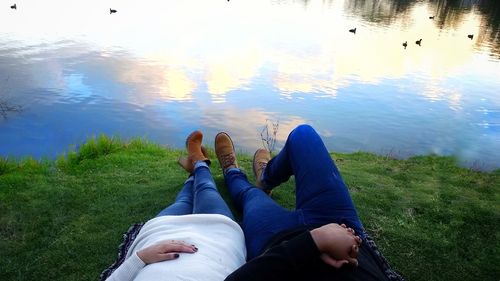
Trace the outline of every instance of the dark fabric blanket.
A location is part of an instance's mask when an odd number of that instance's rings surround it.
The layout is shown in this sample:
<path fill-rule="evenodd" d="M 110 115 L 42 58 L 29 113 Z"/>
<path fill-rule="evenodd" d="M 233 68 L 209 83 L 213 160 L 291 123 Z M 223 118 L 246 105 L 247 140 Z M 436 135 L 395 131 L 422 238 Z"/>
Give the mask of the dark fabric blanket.
<path fill-rule="evenodd" d="M 122 243 L 118 247 L 118 252 L 117 259 L 107 268 L 101 273 L 100 277 L 100 281 L 104 281 L 125 261 L 127 253 L 131 245 L 139 233 L 145 223 L 137 223 L 132 225 L 124 235 L 123 233 L 123 239 Z"/>
<path fill-rule="evenodd" d="M 100 277 L 100 281 L 106 280 L 125 260 L 128 251 L 131 245 L 139 233 L 144 224 L 145 223 L 137 223 L 132 225 L 124 235 L 123 233 L 123 242 L 119 245 L 117 259 L 107 268 L 101 273 Z M 390 267 L 389 263 L 380 251 L 371 236 L 365 233 L 365 238 L 363 242 L 367 244 L 376 255 L 380 264 L 389 280 L 394 281 L 404 281 L 401 275 L 400 275 Z"/>
<path fill-rule="evenodd" d="M 375 242 L 372 237 L 365 232 L 365 238 L 362 242 L 369 246 L 373 252 L 377 256 L 379 264 L 380 264 L 389 280 L 394 281 L 404 281 L 404 278 L 394 270 L 392 269 L 387 260 L 382 254 L 375 243 Z"/>

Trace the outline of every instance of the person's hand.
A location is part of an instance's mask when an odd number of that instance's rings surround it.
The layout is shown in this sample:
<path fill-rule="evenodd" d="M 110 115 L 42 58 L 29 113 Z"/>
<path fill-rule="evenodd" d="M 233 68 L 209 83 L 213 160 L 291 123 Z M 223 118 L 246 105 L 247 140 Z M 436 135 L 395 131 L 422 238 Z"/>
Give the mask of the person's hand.
<path fill-rule="evenodd" d="M 349 263 L 355 266 L 358 266 L 357 256 L 359 251 L 359 247 L 362 241 L 358 236 L 355 236 L 354 230 L 350 228 L 347 228 L 345 224 L 340 225 L 335 223 L 331 223 L 310 231 L 312 237 L 320 252 L 322 253 L 321 258 L 325 263 L 334 267 L 339 268 Z"/>
<path fill-rule="evenodd" d="M 148 264 L 169 260 L 176 259 L 179 257 L 179 253 L 194 253 L 199 250 L 193 245 L 188 244 L 182 241 L 169 240 L 167 241 L 163 241 L 145 248 L 137 252 L 138 257 L 145 263 Z"/>

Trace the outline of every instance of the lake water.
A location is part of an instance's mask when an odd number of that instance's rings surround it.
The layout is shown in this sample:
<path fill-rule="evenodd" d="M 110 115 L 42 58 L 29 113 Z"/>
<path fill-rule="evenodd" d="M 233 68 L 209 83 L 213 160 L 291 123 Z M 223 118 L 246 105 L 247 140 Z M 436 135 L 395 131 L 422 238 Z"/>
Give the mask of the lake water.
<path fill-rule="evenodd" d="M 266 123 L 279 121 L 278 148 L 282 145 L 289 131 L 302 122 L 312 124 L 322 136 L 329 149 L 340 152 L 367 151 L 404 158 L 412 155 L 433 153 L 456 156 L 464 166 L 487 170 L 500 168 L 500 1 L 343 1 L 181 0 L 143 1 L 111 0 L 107 1 L 27 0 L 18 1 L 16 10 L 9 8 L 13 1 L 0 7 L 0 155 L 18 157 L 28 156 L 52 158 L 90 137 L 103 133 L 124 138 L 145 137 L 162 144 L 183 148 L 185 138 L 193 129 L 201 129 L 205 134 L 206 144 L 212 147 L 215 134 L 222 130 L 231 134 L 238 149 L 250 153 L 261 145 L 260 133 Z M 109 8 L 117 9 L 117 13 L 109 14 Z M 414 42 L 422 38 L 420 47 Z"/>

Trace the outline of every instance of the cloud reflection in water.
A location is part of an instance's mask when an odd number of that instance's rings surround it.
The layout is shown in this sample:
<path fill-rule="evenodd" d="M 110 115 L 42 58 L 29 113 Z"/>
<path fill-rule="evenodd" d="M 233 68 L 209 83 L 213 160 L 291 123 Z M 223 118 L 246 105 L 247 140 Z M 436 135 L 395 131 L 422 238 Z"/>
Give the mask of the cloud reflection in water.
<path fill-rule="evenodd" d="M 492 111 L 500 108 L 499 81 L 500 66 L 496 41 L 481 27 L 492 22 L 483 11 L 475 9 L 460 12 L 427 2 L 395 1 L 376 2 L 370 1 L 293 2 L 257 1 L 118 1 L 107 3 L 96 1 L 75 2 L 70 5 L 61 0 L 38 1 L 26 0 L 15 13 L 0 9 L 0 78 L 9 76 L 15 98 L 31 111 L 23 116 L 13 115 L 8 122 L 3 122 L 0 155 L 16 151 L 16 145 L 6 139 L 13 135 L 29 138 L 35 134 L 60 136 L 64 141 L 49 151 L 56 151 L 89 135 L 103 132 L 130 136 L 147 134 L 170 145 L 182 146 L 182 140 L 191 129 L 200 128 L 213 136 L 218 129 L 232 131 L 245 149 L 251 149 L 260 144 L 258 134 L 266 119 L 281 119 L 280 140 L 296 125 L 303 122 L 313 123 L 327 140 L 329 148 L 350 151 L 361 149 L 378 152 L 397 147 L 408 154 L 435 152 L 465 156 L 466 160 L 490 157 L 486 162 L 496 162 L 497 151 L 484 154 L 484 150 L 498 151 L 499 132 L 476 124 L 495 124 L 496 117 L 485 118 L 476 111 L 479 107 Z M 71 117 L 81 120 L 95 120 L 79 128 L 55 121 Z M 34 116 L 44 125 L 38 130 L 26 130 L 27 116 Z M 118 8 L 119 13 L 108 15 L 109 5 Z M 470 33 L 477 34 L 472 41 L 465 36 Z M 405 40 L 410 44 L 405 51 L 401 45 Z M 357 26 L 356 35 L 346 31 Z M 422 47 L 413 43 L 423 37 Z M 429 20 L 428 15 L 436 15 L 436 20 Z M 95 121 L 99 114 L 103 124 Z"/>

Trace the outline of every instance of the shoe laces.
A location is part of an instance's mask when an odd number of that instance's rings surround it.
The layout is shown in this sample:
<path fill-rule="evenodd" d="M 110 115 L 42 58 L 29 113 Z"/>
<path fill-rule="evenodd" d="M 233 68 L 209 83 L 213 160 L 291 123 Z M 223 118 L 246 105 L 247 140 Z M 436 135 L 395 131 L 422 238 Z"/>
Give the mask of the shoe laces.
<path fill-rule="evenodd" d="M 221 155 L 222 165 L 225 168 L 229 167 L 227 166 L 235 165 L 235 158 L 233 153 L 228 153 L 230 154 Z"/>

